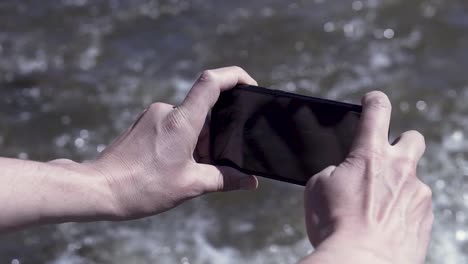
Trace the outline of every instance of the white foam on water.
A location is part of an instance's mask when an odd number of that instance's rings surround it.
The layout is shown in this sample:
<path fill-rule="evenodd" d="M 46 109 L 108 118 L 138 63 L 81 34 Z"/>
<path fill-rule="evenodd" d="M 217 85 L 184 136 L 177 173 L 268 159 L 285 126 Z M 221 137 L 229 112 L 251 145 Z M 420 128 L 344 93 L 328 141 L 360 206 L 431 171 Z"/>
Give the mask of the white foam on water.
<path fill-rule="evenodd" d="M 69 224 L 61 225 L 60 231 L 67 236 L 70 242 L 66 250 L 47 263 L 54 264 L 68 264 L 99 263 L 103 260 L 112 263 L 194 263 L 210 264 L 214 263 L 218 264 L 251 263 L 276 263 L 280 264 L 293 263 L 312 250 L 309 241 L 304 238 L 290 245 L 272 245 L 255 251 L 250 255 L 245 255 L 237 249 L 230 247 L 215 247 L 207 237 L 208 230 L 219 224 L 222 219 L 217 219 L 211 214 L 212 210 L 203 205 L 203 201 L 196 201 L 200 202 L 197 212 L 191 215 L 184 215 L 183 211 L 175 211 L 170 217 L 152 218 L 148 225 L 144 224 L 140 226 L 115 226 L 106 224 L 101 233 L 95 233 L 80 237 L 80 232 L 84 232 L 80 224 Z M 84 248 L 88 248 L 90 257 L 79 252 Z M 96 253 L 97 257 L 93 258 Z"/>

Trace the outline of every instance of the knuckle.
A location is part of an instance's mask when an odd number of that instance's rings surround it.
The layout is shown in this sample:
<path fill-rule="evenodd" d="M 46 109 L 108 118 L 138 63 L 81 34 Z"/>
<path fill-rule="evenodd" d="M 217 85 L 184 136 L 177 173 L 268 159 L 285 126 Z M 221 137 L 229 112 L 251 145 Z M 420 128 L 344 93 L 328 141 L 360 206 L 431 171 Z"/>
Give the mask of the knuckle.
<path fill-rule="evenodd" d="M 367 105 L 376 109 L 380 109 L 389 110 L 391 109 L 391 104 L 389 99 L 386 94 L 380 91 L 371 91 L 373 92 L 368 92 L 363 98 L 363 104 Z"/>
<path fill-rule="evenodd" d="M 417 183 L 417 192 L 419 197 L 423 200 L 427 200 L 432 201 L 432 192 L 431 188 L 420 180 L 418 178 Z"/>
<path fill-rule="evenodd" d="M 204 70 L 200 75 L 199 80 L 203 82 L 211 82 L 216 81 L 216 74 L 214 70 Z"/>
<path fill-rule="evenodd" d="M 149 108 L 149 111 L 154 112 L 158 112 L 162 110 L 164 106 L 164 104 L 159 102 L 155 102 L 157 103 L 152 103 Z"/>
<path fill-rule="evenodd" d="M 432 198 L 432 192 L 431 188 L 427 185 L 421 182 L 420 186 L 420 190 L 422 197 L 427 198 Z"/>
<path fill-rule="evenodd" d="M 306 186 L 306 190 L 308 191 L 312 191 L 318 185 L 324 181 L 322 174 L 321 175 L 320 173 L 313 176 L 307 181 Z"/>
<path fill-rule="evenodd" d="M 151 120 L 151 122 L 155 125 L 159 124 L 173 108 L 172 105 L 164 103 L 157 102 L 150 105 L 141 116 L 146 115 L 147 115 L 151 118 L 145 120 Z"/>
<path fill-rule="evenodd" d="M 230 67 L 230 68 L 235 71 L 237 72 L 241 72 L 244 73 L 245 71 L 242 67 L 235 65 L 233 66 Z"/>

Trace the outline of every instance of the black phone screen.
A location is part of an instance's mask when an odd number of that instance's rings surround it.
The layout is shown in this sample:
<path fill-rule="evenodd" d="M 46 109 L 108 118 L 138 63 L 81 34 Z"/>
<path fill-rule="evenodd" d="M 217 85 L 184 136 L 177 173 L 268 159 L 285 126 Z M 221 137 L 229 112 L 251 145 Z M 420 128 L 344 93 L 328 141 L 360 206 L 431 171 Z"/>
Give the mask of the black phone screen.
<path fill-rule="evenodd" d="M 293 94 L 254 86 L 241 85 L 229 90 L 222 92 L 212 111 L 210 129 L 212 160 L 214 164 L 231 166 L 244 172 L 287 182 L 305 185 L 310 177 L 330 165 L 337 165 L 343 161 L 349 152 L 356 132 L 361 110 L 361 106 Z"/>

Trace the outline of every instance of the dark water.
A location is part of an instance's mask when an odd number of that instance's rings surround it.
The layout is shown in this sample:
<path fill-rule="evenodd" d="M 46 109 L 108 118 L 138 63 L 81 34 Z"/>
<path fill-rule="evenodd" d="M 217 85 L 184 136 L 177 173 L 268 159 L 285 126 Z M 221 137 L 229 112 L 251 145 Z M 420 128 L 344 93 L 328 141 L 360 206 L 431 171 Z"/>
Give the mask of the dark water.
<path fill-rule="evenodd" d="M 434 189 L 436 221 L 428 263 L 460 264 L 468 261 L 468 2 L 461 0 L 402 0 L 228 1 L 172 1 L 1 0 L 0 8 L 0 155 L 41 160 L 63 157 L 80 160 L 93 158 L 121 131 L 129 125 L 142 108 L 154 101 L 180 102 L 199 72 L 203 69 L 235 64 L 243 67 L 264 86 L 356 103 L 364 92 L 376 89 L 386 91 L 393 103 L 392 138 L 408 129 L 418 129 L 427 136 L 428 149 L 420 167 L 420 177 Z M 0 263 L 292 263 L 312 249 L 305 237 L 302 207 L 302 187 L 262 180 L 260 191 L 207 196 L 191 201 L 167 213 L 143 220 L 121 223 L 68 224 L 35 228 L 0 238 Z"/>

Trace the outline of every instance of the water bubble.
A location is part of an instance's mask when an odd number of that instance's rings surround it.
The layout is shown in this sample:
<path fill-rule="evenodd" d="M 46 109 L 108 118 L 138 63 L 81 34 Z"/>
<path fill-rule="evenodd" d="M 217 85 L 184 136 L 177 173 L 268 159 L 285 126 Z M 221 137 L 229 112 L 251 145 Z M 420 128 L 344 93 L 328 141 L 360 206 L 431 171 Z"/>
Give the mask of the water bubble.
<path fill-rule="evenodd" d="M 98 238 L 96 237 L 90 236 L 85 237 L 82 241 L 82 244 L 85 245 L 95 245 L 97 242 Z"/>
<path fill-rule="evenodd" d="M 82 53 L 79 59 L 79 67 L 84 70 L 89 70 L 93 68 L 97 63 L 97 59 L 100 52 L 99 48 L 94 46 L 90 46 Z"/>
<path fill-rule="evenodd" d="M 238 8 L 236 11 L 237 15 L 242 18 L 247 18 L 251 16 L 251 11 L 249 9 L 243 8 Z"/>
<path fill-rule="evenodd" d="M 67 249 L 67 250 L 71 251 L 75 251 L 79 250 L 84 246 L 81 243 L 77 242 L 73 243 L 68 244 Z"/>
<path fill-rule="evenodd" d="M 274 15 L 274 10 L 270 7 L 266 7 L 264 8 L 260 11 L 262 16 L 266 17 L 270 17 Z"/>
<path fill-rule="evenodd" d="M 324 31 L 327 32 L 332 32 L 336 30 L 336 27 L 334 23 L 332 22 L 326 22 L 323 27 Z"/>
<path fill-rule="evenodd" d="M 58 137 L 54 140 L 55 145 L 58 147 L 64 147 L 70 140 L 70 136 L 65 134 L 66 135 L 62 135 Z"/>
<path fill-rule="evenodd" d="M 387 54 L 379 52 L 371 54 L 370 63 L 373 68 L 382 69 L 382 68 L 386 68 L 392 65 L 392 62 L 390 58 Z"/>
<path fill-rule="evenodd" d="M 284 225 L 283 226 L 283 230 L 286 235 L 291 236 L 294 234 L 294 230 L 291 225 L 287 224 L 286 224 Z"/>
<path fill-rule="evenodd" d="M 456 240 L 461 241 L 466 241 L 468 239 L 468 235 L 466 231 L 462 230 L 457 230 L 455 234 L 455 236 Z"/>
<path fill-rule="evenodd" d="M 23 160 L 27 160 L 29 156 L 27 153 L 23 152 L 22 152 L 18 154 L 18 158 Z"/>
<path fill-rule="evenodd" d="M 89 131 L 85 129 L 82 129 L 80 132 L 80 137 L 84 139 L 87 139 L 89 136 Z"/>
<path fill-rule="evenodd" d="M 437 189 L 443 189 L 446 185 L 445 181 L 444 180 L 440 180 L 440 179 L 436 181 L 435 186 Z"/>
<path fill-rule="evenodd" d="M 373 34 L 376 39 L 382 39 L 384 36 L 383 31 L 379 29 L 377 29 L 373 31 Z"/>
<path fill-rule="evenodd" d="M 83 147 L 85 143 L 84 139 L 80 138 L 76 138 L 74 142 L 74 144 L 77 148 L 81 148 Z"/>
<path fill-rule="evenodd" d="M 420 44 L 422 39 L 422 35 L 421 31 L 415 30 L 411 32 L 406 38 L 402 39 L 402 41 L 401 43 L 403 47 L 414 48 L 415 48 Z"/>
<path fill-rule="evenodd" d="M 451 218 L 453 215 L 453 214 L 452 210 L 449 209 L 445 209 L 442 211 L 442 215 L 447 218 Z"/>
<path fill-rule="evenodd" d="M 466 194 L 463 194 L 463 199 L 466 206 L 468 206 L 468 193 L 464 193 Z"/>
<path fill-rule="evenodd" d="M 20 261 L 17 259 L 13 259 L 11 262 L 11 264 L 20 264 Z"/>
<path fill-rule="evenodd" d="M 19 119 L 22 121 L 26 121 L 30 120 L 30 119 L 32 115 L 30 112 L 21 112 L 19 116 Z"/>
<path fill-rule="evenodd" d="M 345 36 L 351 38 L 359 38 L 363 36 L 365 32 L 364 28 L 365 24 L 365 23 L 362 19 L 358 18 L 356 19 L 354 19 L 348 23 L 346 23 L 343 27 L 343 31 Z"/>
<path fill-rule="evenodd" d="M 107 147 L 103 144 L 99 144 L 96 148 L 97 152 L 100 153 L 103 151 L 105 151 L 103 150 Z"/>
<path fill-rule="evenodd" d="M 405 113 L 409 111 L 409 107 L 410 107 L 409 103 L 405 101 L 401 101 L 399 107 L 400 105 L 400 110 Z"/>
<path fill-rule="evenodd" d="M 64 125 L 69 125 L 71 122 L 71 118 L 67 115 L 65 115 L 61 117 L 61 123 Z"/>
<path fill-rule="evenodd" d="M 383 36 L 388 39 L 392 39 L 394 37 L 395 33 L 393 29 L 385 29 L 383 33 Z"/>
<path fill-rule="evenodd" d="M 47 70 L 48 66 L 47 59 L 46 61 L 46 56 L 42 50 L 39 50 L 37 53 L 35 58 L 30 58 L 22 57 L 22 56 L 18 58 L 19 69 L 21 73 L 27 75 L 34 72 L 43 72 Z"/>
<path fill-rule="evenodd" d="M 38 98 L 40 97 L 41 92 L 39 88 L 37 87 L 32 87 L 31 90 L 30 88 L 28 92 L 29 96 L 30 96 L 37 99 Z"/>
<path fill-rule="evenodd" d="M 346 36 L 349 37 L 353 36 L 354 34 L 355 28 L 353 24 L 351 23 L 349 23 L 344 25 L 343 30 Z"/>
<path fill-rule="evenodd" d="M 304 42 L 302 41 L 298 41 L 295 43 L 295 47 L 296 51 L 302 51 L 304 47 Z"/>
<path fill-rule="evenodd" d="M 226 24 L 222 23 L 217 25 L 216 30 L 217 34 L 221 35 L 226 33 L 229 32 L 229 26 Z"/>
<path fill-rule="evenodd" d="M 296 90 L 296 84 L 293 82 L 288 82 L 285 86 L 285 90 L 286 90 L 290 92 L 292 92 Z"/>
<path fill-rule="evenodd" d="M 424 112 L 427 108 L 427 103 L 425 101 L 421 100 L 419 100 L 418 102 L 417 100 L 416 107 L 417 109 L 422 112 L 423 110 Z"/>
<path fill-rule="evenodd" d="M 451 137 L 454 141 L 461 142 L 464 138 L 464 136 L 463 131 L 459 130 L 457 130 L 452 133 Z"/>
<path fill-rule="evenodd" d="M 422 7 L 422 13 L 424 17 L 429 18 L 434 17 L 436 13 L 437 9 L 432 5 L 426 5 Z"/>
<path fill-rule="evenodd" d="M 278 251 L 279 249 L 277 245 L 272 245 L 267 249 L 272 253 L 274 253 Z"/>
<path fill-rule="evenodd" d="M 181 262 L 180 260 L 181 264 L 190 264 L 189 259 L 186 257 L 181 258 Z"/>
<path fill-rule="evenodd" d="M 466 216 L 464 212 L 462 211 L 458 211 L 456 214 L 456 221 L 459 223 L 464 223 L 466 220 Z"/>
<path fill-rule="evenodd" d="M 455 130 L 453 133 L 448 136 L 444 138 L 443 143 L 444 148 L 448 150 L 455 151 L 460 151 L 463 146 L 462 141 L 464 140 L 464 136 L 463 131 L 459 130 Z M 459 162 L 457 163 L 462 163 L 464 162 L 464 158 L 463 156 L 455 158 L 457 159 L 455 160 Z"/>
<path fill-rule="evenodd" d="M 362 10 L 362 9 L 364 6 L 362 2 L 360 1 L 354 1 L 352 4 L 352 9 L 356 11 Z"/>

